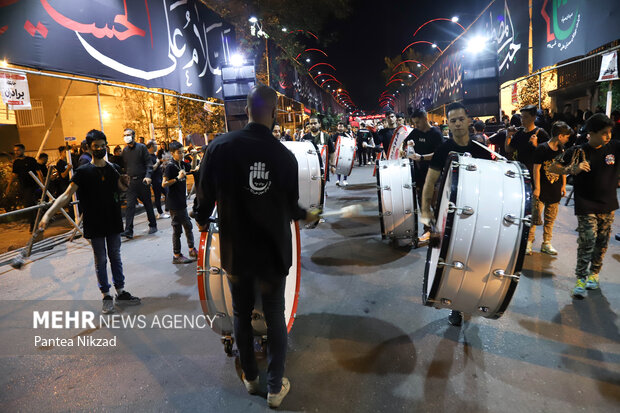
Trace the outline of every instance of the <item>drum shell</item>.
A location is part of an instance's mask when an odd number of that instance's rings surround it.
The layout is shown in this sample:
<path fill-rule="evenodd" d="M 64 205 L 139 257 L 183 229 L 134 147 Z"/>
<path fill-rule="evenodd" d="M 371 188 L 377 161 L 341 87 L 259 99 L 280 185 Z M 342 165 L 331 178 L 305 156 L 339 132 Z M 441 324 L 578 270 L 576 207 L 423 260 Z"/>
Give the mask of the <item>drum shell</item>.
<path fill-rule="evenodd" d="M 515 290 L 522 265 L 529 227 L 527 222 L 531 213 L 531 187 L 529 174 L 523 165 L 515 162 L 491 161 L 453 155 L 442 175 L 436 208 L 436 222 L 441 234 L 440 248 L 429 248 L 424 278 L 423 297 L 424 304 L 438 308 L 449 308 L 489 318 L 499 318 L 507 307 Z M 442 265 L 441 261 L 446 264 L 463 263 L 463 269 Z M 510 223 L 505 218 L 508 214 L 518 218 L 515 223 Z M 472 207 L 472 214 L 458 208 Z M 508 275 L 516 275 L 516 277 L 504 277 L 499 270 Z"/>
<path fill-rule="evenodd" d="M 308 141 L 302 141 L 298 142 L 292 141 L 282 142 L 295 156 L 298 164 L 299 204 L 303 209 L 316 208 L 322 208 L 324 204 L 324 189 L 325 183 L 322 165 L 320 157 L 321 157 L 312 143 Z"/>
<path fill-rule="evenodd" d="M 348 176 L 350 175 L 352 170 L 355 159 L 356 149 L 357 146 L 354 138 L 340 136 L 336 143 L 336 174 Z"/>
<path fill-rule="evenodd" d="M 417 237 L 417 227 L 415 183 L 413 178 L 414 170 L 411 160 L 405 159 L 397 160 L 380 160 L 377 170 L 379 212 L 381 223 L 382 238 L 399 239 L 412 239 Z"/>
<path fill-rule="evenodd" d="M 221 267 L 219 245 L 219 230 L 216 222 L 211 222 L 208 232 L 202 232 L 200 240 L 197 270 L 197 282 L 202 309 L 205 316 L 208 320 L 212 320 L 211 329 L 221 336 L 230 336 L 233 332 L 233 319 L 232 296 L 225 270 Z M 299 295 L 301 266 L 301 251 L 299 226 L 296 221 L 291 223 L 292 265 L 286 280 L 285 297 L 285 321 L 287 325 L 287 332 L 291 330 L 297 309 Z M 252 324 L 255 336 L 264 336 L 268 333 L 262 310 L 261 297 L 257 287 Z"/>

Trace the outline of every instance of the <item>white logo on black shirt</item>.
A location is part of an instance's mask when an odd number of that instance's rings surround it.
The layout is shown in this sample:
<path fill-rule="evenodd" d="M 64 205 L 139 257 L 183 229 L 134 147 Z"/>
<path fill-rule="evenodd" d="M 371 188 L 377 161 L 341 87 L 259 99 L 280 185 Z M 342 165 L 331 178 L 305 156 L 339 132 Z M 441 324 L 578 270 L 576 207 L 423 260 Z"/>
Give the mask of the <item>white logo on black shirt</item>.
<path fill-rule="evenodd" d="M 255 162 L 250 168 L 249 177 L 249 181 L 250 191 L 254 194 L 260 195 L 267 192 L 271 184 L 269 177 L 270 172 L 266 170 L 266 165 L 262 162 Z"/>

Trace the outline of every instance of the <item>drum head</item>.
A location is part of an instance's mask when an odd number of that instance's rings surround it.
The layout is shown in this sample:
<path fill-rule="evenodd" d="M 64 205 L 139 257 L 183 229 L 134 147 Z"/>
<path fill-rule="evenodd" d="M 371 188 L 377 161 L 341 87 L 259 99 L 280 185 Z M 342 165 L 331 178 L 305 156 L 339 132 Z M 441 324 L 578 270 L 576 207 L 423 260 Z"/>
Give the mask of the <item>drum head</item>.
<path fill-rule="evenodd" d="M 411 132 L 413 130 L 406 125 L 402 125 L 397 127 L 394 131 L 387 153 L 387 158 L 391 160 L 400 159 L 400 150 L 404 141 Z"/>
<path fill-rule="evenodd" d="M 208 321 L 213 320 L 212 325 L 213 331 L 222 336 L 229 336 L 233 334 L 233 320 L 232 297 L 226 274 L 220 264 L 219 231 L 216 223 L 212 223 L 208 232 L 201 233 L 198 262 L 198 286 L 202 309 Z M 296 313 L 299 295 L 301 266 L 301 251 L 299 225 L 295 222 L 291 222 L 292 264 L 286 280 L 285 295 L 285 320 L 289 333 L 292 327 Z M 255 306 L 252 324 L 255 336 L 264 336 L 268 333 L 262 310 L 262 303 L 259 289 L 256 288 Z"/>
<path fill-rule="evenodd" d="M 413 170 L 411 163 L 408 159 L 399 159 L 397 160 L 381 160 L 379 163 L 378 173 L 379 181 L 379 206 L 380 216 L 382 223 L 382 236 L 394 239 L 410 239 L 417 238 L 417 233 L 415 211 L 415 187 L 412 174 Z"/>

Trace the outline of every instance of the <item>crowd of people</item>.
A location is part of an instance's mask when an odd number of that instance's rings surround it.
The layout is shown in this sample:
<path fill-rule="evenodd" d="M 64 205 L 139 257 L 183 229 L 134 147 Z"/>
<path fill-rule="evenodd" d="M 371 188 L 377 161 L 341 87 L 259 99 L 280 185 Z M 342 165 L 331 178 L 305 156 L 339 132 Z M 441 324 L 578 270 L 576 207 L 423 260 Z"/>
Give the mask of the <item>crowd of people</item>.
<path fill-rule="evenodd" d="M 358 168 L 371 165 L 388 154 L 395 129 L 406 124 L 410 131 L 398 151 L 400 157 L 412 159 L 424 233 L 419 241 L 429 240 L 433 215 L 431 207 L 435 187 L 450 153 L 469 153 L 473 157 L 491 160 L 501 156 L 523 163 L 531 176 L 533 202 L 532 223 L 525 253 L 532 254 L 537 225 L 543 225 L 542 253 L 556 255 L 560 253 L 551 244 L 560 199 L 567 194 L 567 181 L 572 183 L 578 227 L 576 282 L 570 293 L 576 298 L 585 298 L 588 290 L 599 288 L 599 278 L 618 202 L 616 194 L 619 169 L 616 159 L 620 156 L 619 115 L 616 111 L 611 119 L 601 113 L 583 113 L 584 122 L 564 111 L 558 120 L 530 105 L 513 114 L 484 122 L 470 117 L 465 106 L 459 103 L 448 105 L 444 125 L 433 124 L 423 108 L 414 109 L 409 120 L 402 114 L 387 111 L 381 122 L 338 123 L 331 133 L 324 130 L 319 117 L 311 116 L 303 129 L 283 131 L 276 122 L 276 93 L 270 88 L 258 85 L 248 96 L 249 123 L 244 129 L 221 136 L 199 151 L 175 141 L 168 144 L 141 140 L 131 128 L 123 131 L 124 147 L 116 146 L 110 151 L 106 134 L 97 130 L 90 130 L 79 148 L 59 147 L 56 165 L 48 165 L 49 156 L 43 153 L 36 159 L 25 156 L 24 145 L 15 144 L 11 181 L 17 181 L 24 206 L 36 204 L 41 188 L 28 172 L 33 172 L 41 183 L 50 175 L 52 193 L 58 198 L 41 219 L 38 230 L 45 229 L 59 210 L 68 204 L 74 195 L 78 196 L 85 237 L 91 241 L 98 285 L 103 297 L 102 313 L 115 312 L 115 305 L 137 305 L 142 301 L 126 290 L 120 250 L 122 236 L 130 240 L 134 235 L 133 217 L 139 200 L 144 206 L 148 219 L 148 235 L 157 233 L 157 219 L 171 218 L 173 264 L 187 264 L 197 259 L 191 216 L 195 218 L 200 230 L 206 232 L 214 206 L 218 206 L 221 262 L 230 282 L 233 303 L 234 329 L 246 389 L 253 394 L 258 390 L 258 371 L 254 354 L 251 319 L 257 279 L 260 288 L 268 331 L 268 404 L 277 408 L 290 389 L 290 382 L 283 377 L 287 335 L 283 314 L 285 278 L 291 265 L 290 220 L 302 220 L 315 224 L 320 218 L 320 210 L 299 208 L 296 158 L 278 141 L 310 141 L 319 152 L 325 147 L 327 179 L 336 172 L 337 147 L 344 138 L 355 142 Z M 187 178 L 194 175 L 197 196 L 189 214 Z M 448 319 L 451 325 L 461 326 L 463 318 L 459 311 L 452 311 Z M 109 258 L 116 298 L 112 297 L 107 268 Z M 347 187 L 347 176 L 336 174 L 336 186 Z M 181 236 L 184 231 L 187 244 L 188 258 L 181 253 Z M 127 202 L 124 215 L 121 208 L 124 198 Z M 32 217 L 29 227 L 34 230 L 35 221 Z"/>

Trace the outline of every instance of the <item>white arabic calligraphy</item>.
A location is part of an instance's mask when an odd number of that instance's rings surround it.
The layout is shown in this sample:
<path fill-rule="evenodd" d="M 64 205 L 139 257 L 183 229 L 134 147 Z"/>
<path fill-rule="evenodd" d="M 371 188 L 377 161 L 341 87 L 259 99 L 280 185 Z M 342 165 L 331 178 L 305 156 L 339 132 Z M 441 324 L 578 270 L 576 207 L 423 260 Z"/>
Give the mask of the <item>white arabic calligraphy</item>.
<path fill-rule="evenodd" d="M 493 38 L 496 40 L 498 47 L 497 52 L 499 57 L 504 57 L 499 64 L 499 71 L 507 70 L 517 53 L 521 48 L 521 43 L 515 43 L 515 33 L 510 11 L 508 7 L 507 0 L 504 0 L 504 14 L 502 20 L 494 19 L 492 11 L 489 14 L 491 30 Z M 498 20 L 500 21 L 498 27 L 496 27 Z"/>

